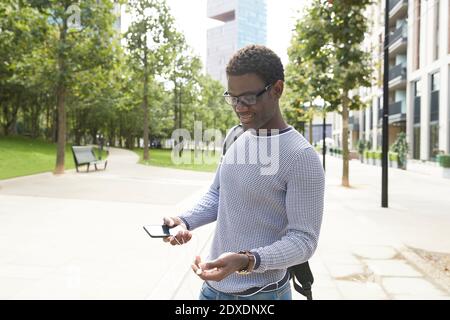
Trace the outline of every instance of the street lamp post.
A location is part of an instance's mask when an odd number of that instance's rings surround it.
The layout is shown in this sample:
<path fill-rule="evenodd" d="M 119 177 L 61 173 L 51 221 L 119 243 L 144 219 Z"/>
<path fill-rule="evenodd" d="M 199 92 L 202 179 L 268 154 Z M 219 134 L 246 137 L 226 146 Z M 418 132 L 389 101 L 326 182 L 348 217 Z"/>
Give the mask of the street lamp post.
<path fill-rule="evenodd" d="M 389 110 L 388 112 L 389 104 L 389 90 L 388 86 L 389 76 L 389 12 L 389 0 L 386 0 L 385 5 L 385 27 L 384 50 L 384 66 L 383 89 L 383 107 L 382 130 L 382 207 L 387 209 L 388 205 L 388 129 L 388 122 Z"/>

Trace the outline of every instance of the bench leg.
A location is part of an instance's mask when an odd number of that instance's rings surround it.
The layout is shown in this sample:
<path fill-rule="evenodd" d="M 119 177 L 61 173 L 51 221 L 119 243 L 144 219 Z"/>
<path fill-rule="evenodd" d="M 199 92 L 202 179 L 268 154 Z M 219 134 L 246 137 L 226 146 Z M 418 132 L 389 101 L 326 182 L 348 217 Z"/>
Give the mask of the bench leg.
<path fill-rule="evenodd" d="M 76 172 L 78 173 L 79 172 L 78 165 L 76 165 Z"/>
<path fill-rule="evenodd" d="M 89 170 L 90 164 L 87 164 L 87 172 L 89 172 Z"/>
<path fill-rule="evenodd" d="M 95 170 L 96 172 L 98 170 L 97 165 L 98 164 L 94 164 Z"/>
<path fill-rule="evenodd" d="M 104 170 L 106 170 L 107 165 L 107 161 L 105 161 Z"/>

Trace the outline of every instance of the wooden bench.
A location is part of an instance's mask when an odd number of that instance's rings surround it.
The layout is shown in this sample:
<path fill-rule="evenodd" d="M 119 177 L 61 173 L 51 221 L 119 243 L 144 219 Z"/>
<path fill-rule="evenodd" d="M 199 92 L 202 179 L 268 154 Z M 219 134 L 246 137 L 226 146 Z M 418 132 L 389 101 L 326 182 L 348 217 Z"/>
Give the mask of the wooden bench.
<path fill-rule="evenodd" d="M 103 170 L 105 170 L 107 165 L 107 160 L 103 161 L 97 159 L 94 152 L 93 147 L 87 146 L 72 146 L 72 151 L 77 172 L 79 172 L 78 167 L 83 165 L 87 165 L 87 172 L 89 172 L 90 165 L 94 165 L 96 171 L 97 170 L 98 170 L 97 164 L 102 164 L 104 165 Z"/>

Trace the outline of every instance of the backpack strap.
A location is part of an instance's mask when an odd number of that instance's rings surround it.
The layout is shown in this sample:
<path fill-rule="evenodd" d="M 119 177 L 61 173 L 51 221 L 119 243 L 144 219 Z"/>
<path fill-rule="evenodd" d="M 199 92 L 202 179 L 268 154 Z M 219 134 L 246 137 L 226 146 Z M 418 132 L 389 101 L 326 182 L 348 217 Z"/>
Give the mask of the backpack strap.
<path fill-rule="evenodd" d="M 242 133 L 244 133 L 244 128 L 243 130 L 242 125 L 239 124 L 230 129 L 224 140 L 222 154 L 222 156 L 224 156 L 226 152 Z"/>
<path fill-rule="evenodd" d="M 293 281 L 293 283 L 295 290 L 307 298 L 307 300 L 313 300 L 312 295 L 312 285 L 314 281 L 314 278 L 310 268 L 308 261 L 301 264 L 293 266 L 288 269 L 290 276 Z M 296 279 L 299 283 L 295 282 Z"/>

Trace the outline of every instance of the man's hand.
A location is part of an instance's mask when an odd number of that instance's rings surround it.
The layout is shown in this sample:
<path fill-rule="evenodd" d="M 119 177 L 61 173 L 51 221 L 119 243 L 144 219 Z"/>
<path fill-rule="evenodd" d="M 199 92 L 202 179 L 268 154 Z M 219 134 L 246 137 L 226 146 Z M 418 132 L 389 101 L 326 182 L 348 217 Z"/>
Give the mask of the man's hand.
<path fill-rule="evenodd" d="M 192 232 L 188 231 L 186 226 L 183 222 L 179 217 L 164 217 L 163 222 L 164 220 L 164 224 L 168 226 L 169 228 L 173 228 L 177 226 L 180 226 L 182 230 L 178 231 L 176 235 L 163 238 L 163 242 L 168 242 L 172 245 L 181 245 L 186 243 L 190 241 L 192 237 Z"/>
<path fill-rule="evenodd" d="M 239 271 L 248 266 L 249 260 L 247 256 L 242 254 L 228 252 L 223 254 L 219 256 L 216 260 L 204 263 L 201 262 L 201 258 L 198 256 L 196 257 L 194 262 L 191 266 L 193 271 L 203 280 L 220 281 L 222 280 L 234 272 Z"/>

